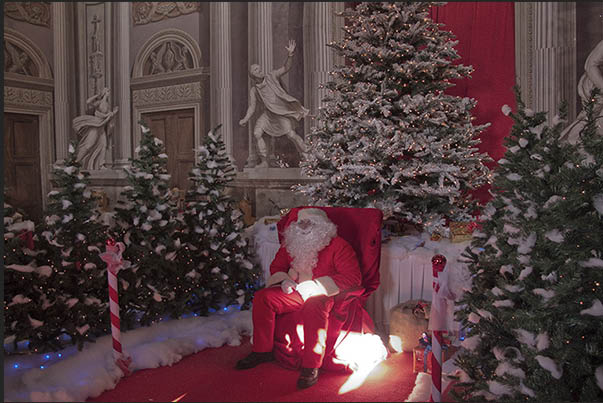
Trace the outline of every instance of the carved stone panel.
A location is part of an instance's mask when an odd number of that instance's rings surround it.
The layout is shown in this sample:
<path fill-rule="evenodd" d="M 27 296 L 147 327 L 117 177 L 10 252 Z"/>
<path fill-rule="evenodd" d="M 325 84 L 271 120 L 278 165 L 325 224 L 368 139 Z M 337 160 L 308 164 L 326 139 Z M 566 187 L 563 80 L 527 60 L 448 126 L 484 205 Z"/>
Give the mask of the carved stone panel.
<path fill-rule="evenodd" d="M 201 84 L 198 82 L 193 82 L 191 83 L 145 89 L 137 90 L 133 91 L 133 95 L 132 99 L 133 103 L 136 107 L 140 107 L 152 105 L 163 104 L 185 103 L 189 101 L 194 101 L 198 102 L 201 98 Z"/>
<path fill-rule="evenodd" d="M 42 91 L 31 89 L 4 86 L 4 104 L 21 105 L 33 107 L 52 108 L 53 102 L 52 93 L 48 91 Z"/>
<path fill-rule="evenodd" d="M 196 2 L 132 2 L 132 12 L 133 20 L 135 25 L 141 25 L 162 20 L 200 11 L 200 3 Z"/>
<path fill-rule="evenodd" d="M 24 21 L 31 24 L 49 27 L 51 26 L 51 10 L 49 2 L 6 2 L 4 5 L 4 16 L 15 19 L 15 20 Z"/>
<path fill-rule="evenodd" d="M 152 50 L 143 68 L 143 75 L 151 75 L 191 69 L 193 68 L 193 56 L 187 46 L 177 41 L 165 41 Z"/>
<path fill-rule="evenodd" d="M 37 67 L 28 53 L 17 44 L 4 39 L 4 72 L 36 77 L 40 75 Z"/>

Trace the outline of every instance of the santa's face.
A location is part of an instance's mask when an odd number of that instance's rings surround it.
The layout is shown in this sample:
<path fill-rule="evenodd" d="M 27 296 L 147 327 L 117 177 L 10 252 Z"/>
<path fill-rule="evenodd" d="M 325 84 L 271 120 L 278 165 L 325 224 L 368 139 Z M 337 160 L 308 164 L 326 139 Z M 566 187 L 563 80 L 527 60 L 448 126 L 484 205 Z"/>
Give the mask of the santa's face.
<path fill-rule="evenodd" d="M 311 273 L 318 261 L 318 253 L 327 246 L 336 235 L 336 227 L 331 221 L 326 221 L 306 219 L 299 220 L 301 221 L 291 223 L 285 231 L 285 237 L 284 242 L 288 252 L 292 259 L 292 268 L 299 272 Z"/>

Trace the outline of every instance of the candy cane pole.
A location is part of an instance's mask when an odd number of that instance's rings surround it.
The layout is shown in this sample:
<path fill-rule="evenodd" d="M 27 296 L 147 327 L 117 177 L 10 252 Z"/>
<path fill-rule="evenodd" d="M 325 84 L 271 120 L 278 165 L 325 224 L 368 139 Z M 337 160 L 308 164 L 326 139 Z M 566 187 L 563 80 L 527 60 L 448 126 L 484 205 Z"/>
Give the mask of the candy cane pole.
<path fill-rule="evenodd" d="M 109 297 L 113 354 L 116 364 L 123 372 L 126 376 L 130 374 L 129 366 L 131 362 L 131 358 L 127 356 L 123 353 L 120 338 L 120 322 L 118 296 L 118 291 L 117 272 L 123 267 L 123 262 L 121 255 L 126 246 L 122 243 L 117 243 L 112 239 L 108 239 L 106 243 L 106 252 L 100 255 L 101 259 L 107 263 L 108 268 L 107 273 L 108 277 Z"/>
<path fill-rule="evenodd" d="M 432 355 L 431 359 L 432 367 L 432 382 L 430 402 L 441 402 L 442 386 L 442 351 L 443 331 L 439 330 L 432 330 Z M 442 255 L 436 255 L 432 257 L 433 288 L 434 299 L 435 299 L 440 287 L 438 281 L 438 274 L 444 270 L 446 263 L 446 258 Z M 441 312 L 434 312 L 434 314 L 444 314 Z"/>

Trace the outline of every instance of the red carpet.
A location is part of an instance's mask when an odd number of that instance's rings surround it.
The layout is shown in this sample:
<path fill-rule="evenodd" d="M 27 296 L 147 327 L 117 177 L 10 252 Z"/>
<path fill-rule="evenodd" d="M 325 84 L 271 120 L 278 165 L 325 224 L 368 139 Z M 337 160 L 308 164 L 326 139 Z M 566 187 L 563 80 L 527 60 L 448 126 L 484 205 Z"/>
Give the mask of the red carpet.
<path fill-rule="evenodd" d="M 120 381 L 116 388 L 87 401 L 94 402 L 170 402 L 180 398 L 178 402 L 216 402 L 235 401 L 240 402 L 263 401 L 295 401 L 299 402 L 328 401 L 384 402 L 391 401 L 404 401 L 412 391 L 415 383 L 416 375 L 412 371 L 412 353 L 394 354 L 372 370 L 363 383 L 358 388 L 343 394 L 337 393 L 351 375 L 329 372 L 322 372 L 317 384 L 305 390 L 297 390 L 296 383 L 299 372 L 285 369 L 273 362 L 263 364 L 253 369 L 241 371 L 232 369 L 237 361 L 247 355 L 252 349 L 247 338 L 244 343 L 237 347 L 224 346 L 219 348 L 208 348 L 198 353 L 185 357 L 172 367 L 163 367 L 138 371 Z"/>

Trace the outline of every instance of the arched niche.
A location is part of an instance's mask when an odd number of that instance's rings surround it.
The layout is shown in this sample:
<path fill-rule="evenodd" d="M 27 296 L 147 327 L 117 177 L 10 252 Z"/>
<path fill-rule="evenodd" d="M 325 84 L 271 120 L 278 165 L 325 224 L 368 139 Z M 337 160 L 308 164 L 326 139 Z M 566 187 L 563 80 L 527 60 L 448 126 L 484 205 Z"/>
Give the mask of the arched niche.
<path fill-rule="evenodd" d="M 15 74 L 49 80 L 53 80 L 50 65 L 40 49 L 24 35 L 10 28 L 5 28 L 4 35 L 4 73 Z"/>

